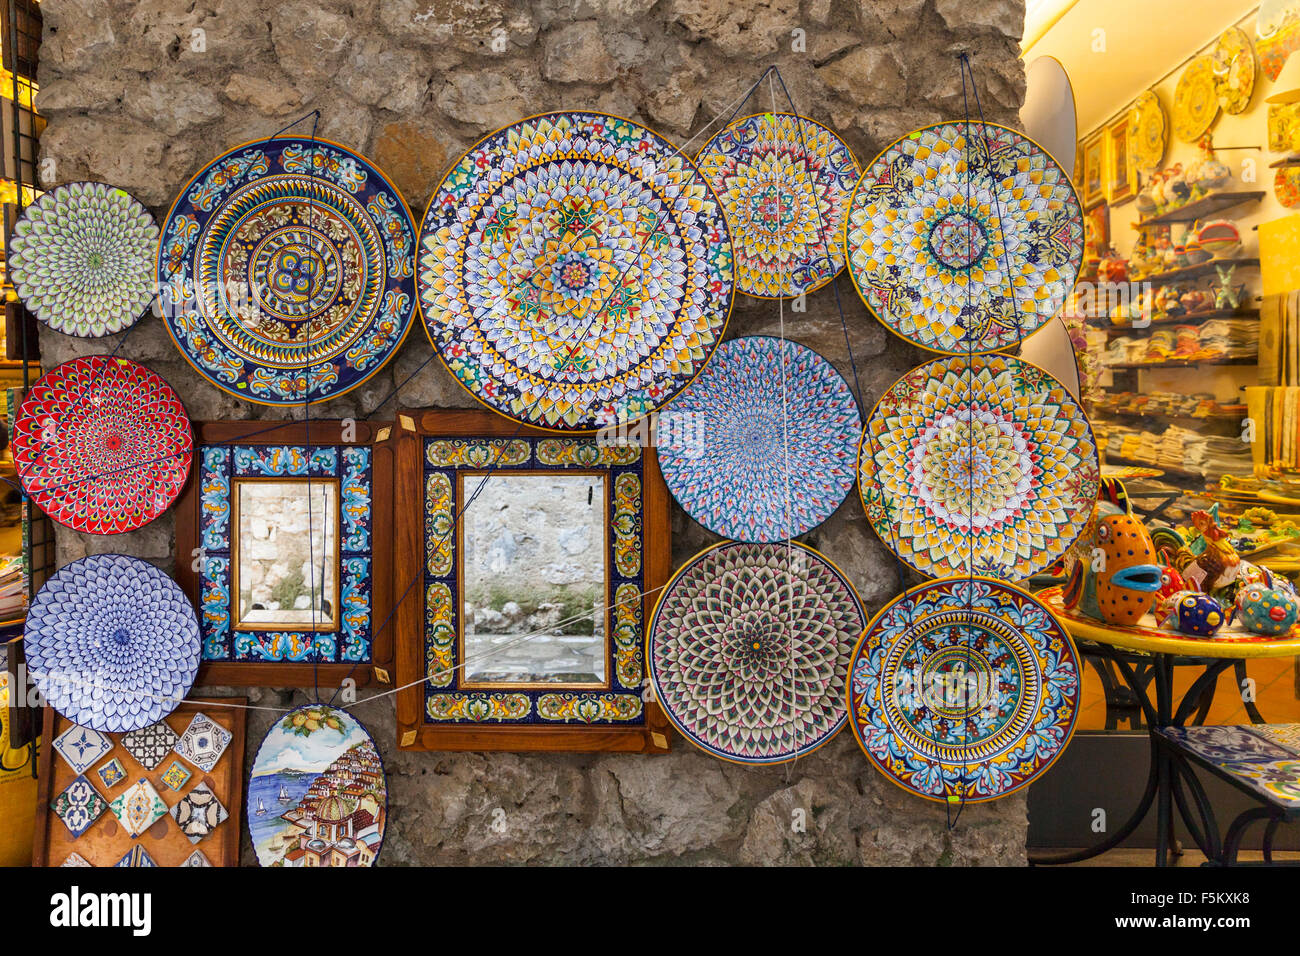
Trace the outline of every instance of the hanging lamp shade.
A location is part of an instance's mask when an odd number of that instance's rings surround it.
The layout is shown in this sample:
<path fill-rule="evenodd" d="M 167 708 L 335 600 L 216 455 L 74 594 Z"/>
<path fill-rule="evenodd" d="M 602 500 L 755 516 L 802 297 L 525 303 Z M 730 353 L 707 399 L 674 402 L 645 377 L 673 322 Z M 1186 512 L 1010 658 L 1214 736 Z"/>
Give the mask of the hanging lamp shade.
<path fill-rule="evenodd" d="M 1266 98 L 1266 102 L 1272 104 L 1288 104 L 1300 101 L 1300 57 L 1290 55 L 1274 83 L 1274 91 Z"/>

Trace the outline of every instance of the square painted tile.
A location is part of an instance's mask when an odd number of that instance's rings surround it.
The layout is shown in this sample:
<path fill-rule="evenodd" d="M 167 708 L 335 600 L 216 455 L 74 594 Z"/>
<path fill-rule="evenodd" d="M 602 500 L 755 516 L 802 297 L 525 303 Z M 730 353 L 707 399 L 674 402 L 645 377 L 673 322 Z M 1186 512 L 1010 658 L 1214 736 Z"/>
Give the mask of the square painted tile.
<path fill-rule="evenodd" d="M 197 713 L 175 746 L 176 753 L 208 773 L 212 771 L 231 739 L 231 733 L 201 713 Z"/>
<path fill-rule="evenodd" d="M 74 851 L 70 854 L 60 866 L 63 867 L 92 867 L 92 864 L 79 854 Z"/>
<path fill-rule="evenodd" d="M 73 725 L 56 738 L 53 745 L 55 749 L 72 768 L 76 774 L 82 774 L 112 750 L 113 744 L 107 737 L 90 728 Z"/>
<path fill-rule="evenodd" d="M 160 778 L 161 782 L 172 791 L 180 791 L 192 776 L 192 772 L 178 760 L 173 760 L 164 772 Z"/>
<path fill-rule="evenodd" d="M 118 758 L 113 758 L 102 766 L 98 768 L 96 772 L 106 789 L 110 790 L 126 779 L 126 771 Z"/>
<path fill-rule="evenodd" d="M 151 771 L 157 768 L 176 744 L 178 738 L 174 731 L 164 722 L 161 721 L 150 726 L 126 733 L 121 738 L 121 744 L 144 769 Z"/>
<path fill-rule="evenodd" d="M 113 867 L 157 867 L 158 865 L 141 845 L 135 844 Z"/>
<path fill-rule="evenodd" d="M 80 837 L 102 814 L 109 805 L 86 778 L 79 775 L 51 804 L 51 808 L 75 837 Z"/>
<path fill-rule="evenodd" d="M 167 815 L 168 808 L 149 781 L 142 778 L 113 800 L 110 807 L 125 829 L 133 838 L 137 838 L 158 820 Z"/>
<path fill-rule="evenodd" d="M 171 808 L 170 813 L 182 831 L 192 843 L 197 843 L 209 834 L 223 821 L 228 817 L 228 813 L 215 794 L 206 784 L 200 783 Z"/>
<path fill-rule="evenodd" d="M 212 865 L 203 852 L 196 848 L 192 853 L 181 865 L 183 867 L 211 867 Z"/>

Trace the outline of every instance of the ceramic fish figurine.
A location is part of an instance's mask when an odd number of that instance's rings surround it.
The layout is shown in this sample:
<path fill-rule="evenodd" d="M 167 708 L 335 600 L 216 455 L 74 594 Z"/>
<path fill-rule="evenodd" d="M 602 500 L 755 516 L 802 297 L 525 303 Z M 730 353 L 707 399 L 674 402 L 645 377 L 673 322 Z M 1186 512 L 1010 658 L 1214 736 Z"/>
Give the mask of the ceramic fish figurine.
<path fill-rule="evenodd" d="M 1247 630 L 1264 635 L 1284 635 L 1292 629 L 1300 618 L 1300 602 L 1292 593 L 1279 589 L 1267 588 L 1259 584 L 1252 584 L 1238 591 L 1237 606 L 1242 624 Z"/>
<path fill-rule="evenodd" d="M 1178 570 L 1170 565 L 1160 567 L 1161 575 L 1161 584 L 1157 591 L 1157 603 L 1162 602 L 1175 593 L 1188 590 L 1184 580 Z"/>
<path fill-rule="evenodd" d="M 1062 593 L 1066 608 L 1076 608 L 1086 615 L 1117 625 L 1135 625 L 1151 608 L 1162 582 L 1161 568 L 1156 564 L 1156 550 L 1147 529 L 1129 508 L 1123 508 L 1109 501 L 1099 501 L 1091 521 L 1072 549 L 1070 575 Z"/>
<path fill-rule="evenodd" d="M 1214 598 L 1192 591 L 1180 591 L 1172 594 L 1158 603 L 1155 613 L 1160 626 L 1168 626 L 1181 633 L 1198 637 L 1213 637 L 1223 625 L 1230 622 L 1235 608 L 1230 606 L 1226 609 Z"/>

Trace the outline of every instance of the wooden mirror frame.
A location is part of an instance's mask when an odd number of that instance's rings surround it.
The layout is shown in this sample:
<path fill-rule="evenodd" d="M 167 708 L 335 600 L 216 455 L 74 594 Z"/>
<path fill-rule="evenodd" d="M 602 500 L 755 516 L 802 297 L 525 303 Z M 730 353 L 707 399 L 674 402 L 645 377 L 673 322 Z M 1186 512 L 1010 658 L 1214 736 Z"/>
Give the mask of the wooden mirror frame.
<path fill-rule="evenodd" d="M 370 659 L 362 662 L 328 662 L 201 660 L 195 686 L 230 685 L 238 686 L 315 687 L 333 692 L 348 677 L 359 686 L 390 683 L 393 652 L 392 588 L 393 474 L 392 425 L 384 422 L 313 420 L 293 423 L 258 422 L 195 422 L 194 464 L 188 485 L 176 505 L 176 580 L 194 604 L 206 640 L 207 626 L 201 576 L 194 566 L 197 549 L 203 544 L 200 513 L 204 501 L 205 450 L 219 446 L 330 446 L 367 448 L 371 451 L 370 578 Z M 235 595 L 228 576 L 229 600 L 225 607 L 232 630 Z M 342 589 L 343 570 L 340 566 L 337 581 Z"/>
<path fill-rule="evenodd" d="M 523 717 L 502 719 L 478 714 L 439 720 L 428 719 L 426 686 L 433 664 L 426 664 L 426 595 L 435 585 L 446 589 L 459 578 L 458 535 L 442 532 L 438 551 L 448 550 L 436 575 L 426 565 L 426 538 L 433 526 L 426 505 L 425 442 L 431 439 L 501 441 L 521 439 L 530 443 L 529 471 L 536 474 L 536 444 L 549 439 L 594 441 L 595 435 L 554 432 L 522 426 L 488 410 L 406 410 L 399 412 L 395 432 L 395 501 L 400 503 L 394 535 L 394 593 L 396 600 L 397 739 L 400 749 L 446 751 L 536 751 L 665 753 L 669 750 L 668 721 L 657 703 L 645 700 L 646 667 L 644 634 L 659 591 L 668 581 L 671 563 L 668 494 L 652 447 L 640 447 L 639 588 L 642 600 L 628 605 L 639 611 L 633 650 L 630 641 L 618 642 L 613 628 L 607 628 L 610 691 L 579 691 L 559 685 L 551 696 L 542 690 L 461 689 L 456 671 L 442 681 L 443 695 L 496 706 L 485 698 L 529 696 L 528 710 Z M 591 699 L 603 696 L 621 707 L 635 693 L 641 713 L 629 720 L 582 717 L 539 719 L 534 711 L 543 697 L 569 694 L 583 696 L 595 706 L 605 705 Z M 456 662 L 460 636 L 458 591 L 451 591 L 451 651 L 442 651 L 443 659 Z M 430 466 L 430 476 L 463 470 L 507 474 L 518 468 L 493 469 L 489 463 Z M 615 471 L 615 464 L 583 461 L 583 471 Z M 539 470 L 565 473 L 565 464 L 542 465 Z M 618 647 L 624 648 L 623 674 L 615 659 Z M 635 688 L 622 678 L 636 668 Z M 452 497 L 451 527 L 460 516 Z M 620 586 L 611 582 L 607 594 Z M 632 575 L 623 575 L 625 588 Z M 444 662 L 438 674 L 448 673 Z"/>

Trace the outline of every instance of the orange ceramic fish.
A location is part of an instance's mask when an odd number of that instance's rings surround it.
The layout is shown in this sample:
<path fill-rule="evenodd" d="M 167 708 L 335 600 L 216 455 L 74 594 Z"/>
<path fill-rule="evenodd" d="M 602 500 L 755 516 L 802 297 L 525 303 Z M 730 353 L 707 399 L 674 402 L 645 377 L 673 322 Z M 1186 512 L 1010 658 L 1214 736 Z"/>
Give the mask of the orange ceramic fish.
<path fill-rule="evenodd" d="M 1152 539 L 1142 522 L 1129 511 L 1103 500 L 1098 505 L 1088 528 L 1075 544 L 1073 566 L 1063 596 L 1066 606 L 1112 624 L 1132 626 L 1150 610 L 1162 582 L 1162 573 Z"/>

